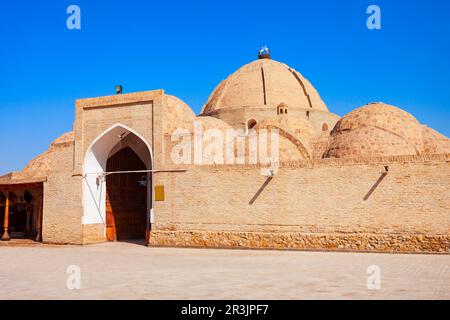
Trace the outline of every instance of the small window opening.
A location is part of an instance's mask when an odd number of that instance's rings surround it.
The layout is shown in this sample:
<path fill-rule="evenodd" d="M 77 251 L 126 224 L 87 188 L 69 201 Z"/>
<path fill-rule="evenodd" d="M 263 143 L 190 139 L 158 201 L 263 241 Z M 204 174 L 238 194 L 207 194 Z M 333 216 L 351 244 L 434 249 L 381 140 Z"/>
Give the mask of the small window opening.
<path fill-rule="evenodd" d="M 246 127 L 247 135 L 249 131 L 249 130 L 253 129 L 257 124 L 258 122 L 254 119 L 249 119 L 247 122 Z"/>
<path fill-rule="evenodd" d="M 286 104 L 282 103 L 279 105 L 278 105 L 277 109 L 277 113 L 278 115 L 282 114 L 286 114 L 288 113 L 288 109 Z"/>

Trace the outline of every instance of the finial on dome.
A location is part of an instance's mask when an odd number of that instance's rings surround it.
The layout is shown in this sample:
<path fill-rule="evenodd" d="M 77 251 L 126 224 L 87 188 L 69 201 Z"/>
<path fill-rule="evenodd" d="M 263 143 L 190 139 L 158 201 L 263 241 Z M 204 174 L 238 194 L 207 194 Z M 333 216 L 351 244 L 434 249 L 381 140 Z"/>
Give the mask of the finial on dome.
<path fill-rule="evenodd" d="M 271 59 L 271 53 L 269 49 L 265 44 L 260 50 L 258 54 L 258 59 Z"/>

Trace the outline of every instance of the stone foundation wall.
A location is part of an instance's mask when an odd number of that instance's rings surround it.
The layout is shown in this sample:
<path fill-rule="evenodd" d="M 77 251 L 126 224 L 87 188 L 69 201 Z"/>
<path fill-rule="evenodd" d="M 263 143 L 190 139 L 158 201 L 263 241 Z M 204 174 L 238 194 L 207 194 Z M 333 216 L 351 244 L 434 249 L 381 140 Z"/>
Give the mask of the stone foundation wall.
<path fill-rule="evenodd" d="M 229 248 L 289 249 L 310 250 L 353 251 L 405 253 L 450 253 L 450 235 L 399 235 L 391 234 L 387 235 L 371 234 L 310 234 L 289 232 L 279 233 L 245 232 L 218 232 L 196 231 L 156 231 L 151 233 L 150 246 L 159 246 Z"/>

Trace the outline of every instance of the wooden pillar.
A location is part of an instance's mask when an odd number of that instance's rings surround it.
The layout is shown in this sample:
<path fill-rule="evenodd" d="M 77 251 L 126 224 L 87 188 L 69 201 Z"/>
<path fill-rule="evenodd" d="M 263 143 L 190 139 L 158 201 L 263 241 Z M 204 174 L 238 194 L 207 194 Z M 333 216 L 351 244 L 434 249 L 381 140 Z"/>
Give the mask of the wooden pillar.
<path fill-rule="evenodd" d="M 3 223 L 4 228 L 4 232 L 1 240 L 4 241 L 9 241 L 10 239 L 9 232 L 8 234 L 9 224 L 9 191 L 6 191 L 5 209 L 4 218 L 4 225 Z"/>
<path fill-rule="evenodd" d="M 37 209 L 37 234 L 35 240 L 35 241 L 40 242 L 42 241 L 42 236 L 41 238 L 42 232 L 42 222 L 43 204 L 43 199 L 41 199 Z"/>
<path fill-rule="evenodd" d="M 25 236 L 29 236 L 31 232 L 31 221 L 33 213 L 33 207 L 30 203 L 26 208 L 26 216 L 27 214 L 26 221 L 26 225 Z"/>

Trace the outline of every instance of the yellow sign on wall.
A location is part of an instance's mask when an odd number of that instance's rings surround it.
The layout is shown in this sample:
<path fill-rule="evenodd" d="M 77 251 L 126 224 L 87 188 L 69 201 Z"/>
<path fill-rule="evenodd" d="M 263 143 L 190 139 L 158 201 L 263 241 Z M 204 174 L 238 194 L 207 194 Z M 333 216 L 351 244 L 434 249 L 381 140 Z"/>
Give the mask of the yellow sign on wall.
<path fill-rule="evenodd" d="M 164 186 L 155 186 L 155 201 L 165 201 L 165 193 Z"/>

